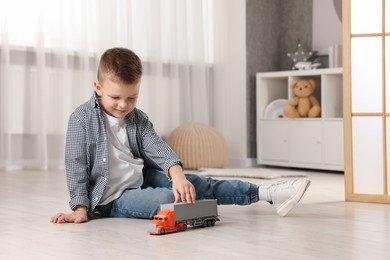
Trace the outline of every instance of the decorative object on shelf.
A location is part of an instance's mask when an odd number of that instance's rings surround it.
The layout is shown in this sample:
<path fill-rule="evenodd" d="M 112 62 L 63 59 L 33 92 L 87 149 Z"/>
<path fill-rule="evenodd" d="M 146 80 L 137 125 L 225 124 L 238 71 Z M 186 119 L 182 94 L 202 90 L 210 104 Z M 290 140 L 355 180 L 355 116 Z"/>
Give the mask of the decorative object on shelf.
<path fill-rule="evenodd" d="M 300 69 L 301 70 L 306 69 L 304 70 L 313 69 L 312 65 L 311 67 L 312 62 L 310 60 L 316 52 L 312 51 L 305 51 L 302 46 L 300 42 L 298 41 L 297 49 L 296 51 L 291 53 L 287 53 L 287 56 L 292 59 L 293 63 L 292 68 L 292 70 Z M 319 66 L 317 65 L 314 67 L 316 68 Z"/>
<path fill-rule="evenodd" d="M 315 89 L 315 81 L 311 79 L 304 79 L 293 82 L 292 86 L 292 91 L 295 96 L 289 99 L 287 104 L 284 109 L 284 113 L 287 117 L 291 118 L 310 117 L 318 117 L 320 114 L 320 104 L 316 97 L 312 95 Z"/>
<path fill-rule="evenodd" d="M 321 63 L 317 62 L 302 62 L 304 61 L 296 63 L 294 67 L 299 70 L 307 70 L 316 69 L 321 66 Z"/>
<path fill-rule="evenodd" d="M 268 119 L 279 118 L 283 118 L 285 117 L 284 112 L 284 107 L 288 104 L 288 100 L 286 99 L 277 99 L 268 104 L 264 112 L 263 118 Z"/>
<path fill-rule="evenodd" d="M 343 67 L 342 66 L 342 46 L 337 44 L 334 44 L 329 47 L 329 68 Z"/>

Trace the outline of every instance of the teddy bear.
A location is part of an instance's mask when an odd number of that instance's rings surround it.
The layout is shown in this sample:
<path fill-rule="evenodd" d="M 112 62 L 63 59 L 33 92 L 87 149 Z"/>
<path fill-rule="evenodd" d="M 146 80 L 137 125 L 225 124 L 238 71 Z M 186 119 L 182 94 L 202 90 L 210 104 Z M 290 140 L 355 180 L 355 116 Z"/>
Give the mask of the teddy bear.
<path fill-rule="evenodd" d="M 315 89 L 315 81 L 311 79 L 302 79 L 294 82 L 291 87 L 293 92 L 295 96 L 288 99 L 288 103 L 284 109 L 284 115 L 289 118 L 312 117 L 318 117 L 320 114 L 320 106 L 319 102 L 316 97 L 312 95 Z"/>

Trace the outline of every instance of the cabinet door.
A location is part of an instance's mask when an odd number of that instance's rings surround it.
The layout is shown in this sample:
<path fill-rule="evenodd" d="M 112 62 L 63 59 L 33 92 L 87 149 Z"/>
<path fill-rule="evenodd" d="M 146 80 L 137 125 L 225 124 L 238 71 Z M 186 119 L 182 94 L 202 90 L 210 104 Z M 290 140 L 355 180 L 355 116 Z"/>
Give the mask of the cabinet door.
<path fill-rule="evenodd" d="M 259 124 L 258 143 L 258 150 L 260 153 L 257 157 L 261 160 L 267 160 L 288 161 L 289 157 L 288 130 L 288 122 L 283 120 L 273 120 L 268 121 L 263 119 Z"/>
<path fill-rule="evenodd" d="M 343 166 L 344 162 L 344 148 L 343 141 L 344 143 L 343 132 L 343 120 L 337 121 L 327 121 L 323 122 L 324 136 L 324 140 L 323 144 L 324 148 L 324 163 L 332 165 L 339 165 Z"/>
<path fill-rule="evenodd" d="M 322 163 L 322 125 L 320 121 L 296 121 L 294 120 L 290 122 L 290 158 L 292 162 L 303 163 Z"/>

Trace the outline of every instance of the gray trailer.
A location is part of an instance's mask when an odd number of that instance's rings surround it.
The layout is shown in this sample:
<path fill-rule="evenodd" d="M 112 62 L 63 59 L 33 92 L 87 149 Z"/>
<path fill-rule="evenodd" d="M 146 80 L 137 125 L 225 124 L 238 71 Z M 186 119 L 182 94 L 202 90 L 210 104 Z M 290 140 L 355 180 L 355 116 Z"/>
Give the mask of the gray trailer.
<path fill-rule="evenodd" d="M 193 204 L 181 203 L 161 204 L 160 206 L 161 210 L 173 210 L 175 214 L 175 222 L 187 222 L 188 225 L 196 227 L 199 226 L 214 226 L 215 222 L 220 220 L 218 218 L 217 200 L 209 199 L 204 200 L 200 200 Z"/>

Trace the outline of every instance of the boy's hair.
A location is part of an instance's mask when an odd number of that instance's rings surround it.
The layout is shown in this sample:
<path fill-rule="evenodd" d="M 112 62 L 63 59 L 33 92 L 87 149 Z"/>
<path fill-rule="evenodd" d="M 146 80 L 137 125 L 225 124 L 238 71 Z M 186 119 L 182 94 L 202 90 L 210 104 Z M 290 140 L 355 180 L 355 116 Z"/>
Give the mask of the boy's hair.
<path fill-rule="evenodd" d="M 128 49 L 124 48 L 112 48 L 105 51 L 101 57 L 97 73 L 97 78 L 101 85 L 104 80 L 108 78 L 113 81 L 121 81 L 126 84 L 130 84 L 138 82 L 141 78 L 143 69 L 141 61 L 139 57 L 132 51 Z"/>

